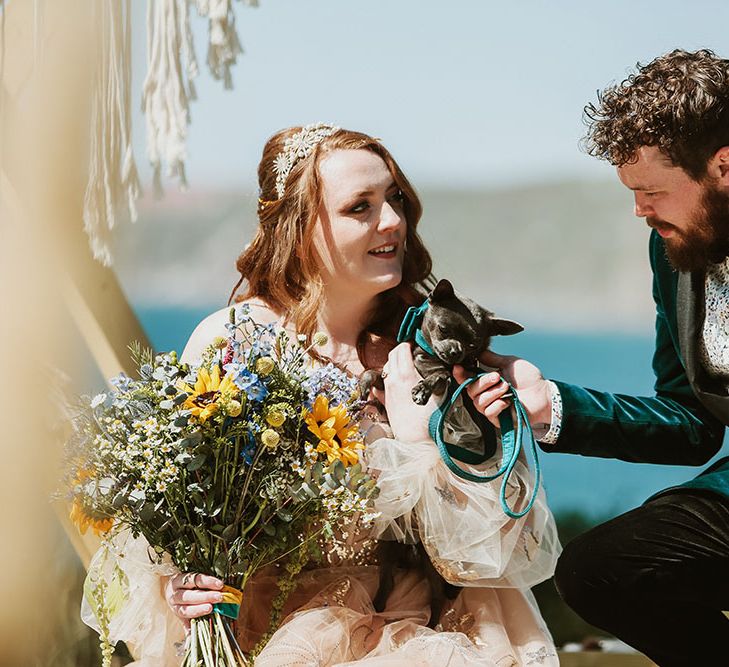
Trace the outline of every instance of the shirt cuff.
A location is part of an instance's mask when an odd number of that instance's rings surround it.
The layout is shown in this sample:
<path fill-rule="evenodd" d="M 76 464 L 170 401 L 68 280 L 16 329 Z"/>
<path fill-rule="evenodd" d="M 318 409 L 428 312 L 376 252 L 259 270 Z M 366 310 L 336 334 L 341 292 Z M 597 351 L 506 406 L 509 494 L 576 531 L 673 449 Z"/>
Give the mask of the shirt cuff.
<path fill-rule="evenodd" d="M 542 432 L 535 432 L 535 437 L 540 443 L 550 445 L 556 444 L 561 430 L 562 422 L 562 401 L 560 392 L 556 384 L 551 381 L 547 381 L 551 404 L 551 418 L 550 423 L 546 429 Z"/>

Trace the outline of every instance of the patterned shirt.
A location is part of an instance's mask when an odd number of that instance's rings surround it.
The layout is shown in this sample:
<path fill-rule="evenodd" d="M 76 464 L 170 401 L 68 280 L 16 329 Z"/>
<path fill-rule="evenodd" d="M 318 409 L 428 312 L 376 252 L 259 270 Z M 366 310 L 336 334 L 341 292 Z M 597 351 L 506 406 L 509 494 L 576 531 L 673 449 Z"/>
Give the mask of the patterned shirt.
<path fill-rule="evenodd" d="M 699 345 L 701 360 L 704 369 L 712 376 L 720 379 L 729 392 L 729 257 L 722 262 L 711 265 L 706 272 L 705 289 L 705 318 Z M 535 433 L 543 444 L 555 444 L 558 438 L 562 421 L 562 404 L 560 392 L 555 384 L 549 381 L 552 410 L 552 420 L 545 434 Z"/>
<path fill-rule="evenodd" d="M 705 317 L 699 349 L 703 367 L 710 375 L 719 379 L 729 390 L 729 257 L 724 262 L 713 265 L 707 270 L 705 288 Z"/>

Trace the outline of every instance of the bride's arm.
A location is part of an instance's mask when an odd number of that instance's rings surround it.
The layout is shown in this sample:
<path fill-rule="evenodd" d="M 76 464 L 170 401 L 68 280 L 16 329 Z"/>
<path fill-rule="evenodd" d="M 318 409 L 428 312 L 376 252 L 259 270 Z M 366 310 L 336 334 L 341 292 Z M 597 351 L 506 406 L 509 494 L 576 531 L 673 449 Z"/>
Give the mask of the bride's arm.
<path fill-rule="evenodd" d="M 379 495 L 375 508 L 382 513 L 376 524 L 378 532 L 386 537 L 408 538 L 419 537 L 429 553 L 434 564 L 447 580 L 459 585 L 529 587 L 551 576 L 560 548 L 553 517 L 541 489 L 533 508 L 523 519 L 512 519 L 503 512 L 499 496 L 502 479 L 487 483 L 475 483 L 456 476 L 445 466 L 436 447 L 428 433 L 428 420 L 435 407 L 434 401 L 423 407 L 413 403 L 410 391 L 419 379 L 408 345 L 400 345 L 392 351 L 386 365 L 385 392 L 379 396 L 385 405 L 394 435 L 392 439 L 383 438 L 368 445 L 367 456 L 370 467 L 378 472 Z M 510 480 L 507 493 L 510 506 L 522 506 L 534 487 L 533 473 L 520 460 Z M 462 466 L 484 475 L 483 469 L 496 463 L 492 459 L 481 466 Z"/>

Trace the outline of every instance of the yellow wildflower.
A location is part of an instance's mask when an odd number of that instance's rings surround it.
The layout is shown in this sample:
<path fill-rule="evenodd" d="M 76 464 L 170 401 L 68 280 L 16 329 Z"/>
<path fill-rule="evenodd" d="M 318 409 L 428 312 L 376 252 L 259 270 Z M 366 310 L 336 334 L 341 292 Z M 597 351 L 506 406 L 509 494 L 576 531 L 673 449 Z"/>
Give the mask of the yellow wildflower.
<path fill-rule="evenodd" d="M 255 368 L 258 375 L 264 377 L 270 374 L 273 370 L 275 366 L 275 363 L 271 357 L 265 356 L 259 358 L 256 362 Z"/>
<path fill-rule="evenodd" d="M 275 428 L 279 427 L 283 424 L 286 419 L 286 415 L 282 412 L 274 408 L 268 411 L 266 415 L 266 420 L 269 425 Z"/>
<path fill-rule="evenodd" d="M 236 400 L 230 400 L 226 405 L 226 411 L 228 415 L 232 417 L 236 417 L 240 415 L 242 411 L 242 405 L 240 401 Z"/>
<path fill-rule="evenodd" d="M 312 341 L 314 345 L 319 346 L 324 346 L 328 341 L 328 337 L 326 333 L 320 331 L 313 333 Z"/>
<path fill-rule="evenodd" d="M 190 410 L 193 416 L 203 423 L 219 410 L 219 402 L 222 396 L 230 397 L 238 391 L 230 375 L 226 375 L 221 381 L 220 374 L 220 368 L 216 363 L 211 374 L 207 368 L 202 367 L 198 370 L 197 379 L 194 387 L 182 382 L 178 387 L 188 394 L 188 397 L 183 405 L 184 409 Z"/>
<path fill-rule="evenodd" d="M 261 438 L 262 442 L 268 449 L 274 449 L 278 444 L 280 440 L 279 434 L 275 431 L 271 429 L 267 429 L 262 432 Z"/>
<path fill-rule="evenodd" d="M 346 466 L 356 464 L 360 458 L 356 450 L 364 449 L 363 443 L 359 440 L 357 427 L 350 424 L 350 418 L 343 404 L 330 409 L 328 400 L 324 395 L 320 395 L 315 399 L 311 412 L 304 413 L 304 418 L 309 430 L 319 440 L 316 451 L 326 454 L 329 464 L 338 459 Z"/>

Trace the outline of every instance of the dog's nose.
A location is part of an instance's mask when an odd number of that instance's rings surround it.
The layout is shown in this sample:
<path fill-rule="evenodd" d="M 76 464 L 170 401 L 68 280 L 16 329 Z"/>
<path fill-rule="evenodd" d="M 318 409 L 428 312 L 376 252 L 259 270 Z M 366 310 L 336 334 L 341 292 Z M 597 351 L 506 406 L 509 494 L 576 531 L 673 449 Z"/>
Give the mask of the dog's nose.
<path fill-rule="evenodd" d="M 464 356 L 464 350 L 463 346 L 459 341 L 453 340 L 448 340 L 443 343 L 441 349 L 439 351 L 439 355 L 446 363 L 453 364 L 460 362 Z"/>

